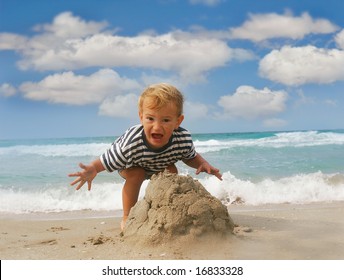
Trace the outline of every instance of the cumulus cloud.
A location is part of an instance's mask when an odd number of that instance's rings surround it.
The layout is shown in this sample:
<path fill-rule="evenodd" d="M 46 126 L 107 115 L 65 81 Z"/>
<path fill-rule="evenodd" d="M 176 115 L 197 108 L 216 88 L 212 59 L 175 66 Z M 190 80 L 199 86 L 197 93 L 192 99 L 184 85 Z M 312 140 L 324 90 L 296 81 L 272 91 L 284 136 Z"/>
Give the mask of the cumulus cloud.
<path fill-rule="evenodd" d="M 220 30 L 216 31 L 212 30 L 208 30 L 200 26 L 194 25 L 190 27 L 190 32 L 179 30 L 174 30 L 172 34 L 178 41 L 198 40 L 209 41 L 215 40 L 216 41 L 220 41 L 224 42 L 230 38 L 228 31 L 224 30 Z M 241 48 L 229 48 L 230 54 L 230 60 L 244 61 L 256 59 L 256 56 L 253 51 Z"/>
<path fill-rule="evenodd" d="M 223 108 L 224 112 L 223 116 L 230 118 L 241 118 L 246 119 L 263 118 L 275 115 L 284 111 L 285 109 L 285 103 L 289 95 L 284 91 L 273 91 L 267 88 L 259 89 L 249 86 L 240 86 L 233 95 L 222 96 L 217 103 Z"/>
<path fill-rule="evenodd" d="M 38 25 L 34 29 L 38 34 L 28 38 L 16 34 L 6 33 L 0 33 L 0 49 L 10 49 L 18 51 L 21 55 L 18 65 L 21 70 L 56 71 L 75 70 L 87 67 L 133 67 L 154 69 L 176 73 L 180 78 L 195 80 L 204 79 L 206 73 L 212 69 L 225 66 L 234 58 L 249 59 L 248 51 L 240 49 L 231 49 L 224 40 L 214 38 L 200 37 L 190 32 L 181 32 L 177 30 L 160 35 L 153 32 L 144 33 L 129 37 L 117 35 L 104 29 L 109 25 L 105 22 L 85 21 L 69 12 L 65 12 L 56 16 L 51 23 Z"/>
<path fill-rule="evenodd" d="M 138 109 L 137 105 L 138 101 L 138 96 L 134 94 L 129 94 L 125 95 L 122 95 L 116 96 L 113 98 L 108 98 L 103 101 L 99 107 L 99 114 L 108 116 L 126 118 L 135 118 L 135 120 L 138 116 Z"/>
<path fill-rule="evenodd" d="M 293 16 L 291 12 L 287 12 L 282 15 L 274 13 L 264 14 L 250 14 L 248 19 L 242 26 L 230 29 L 231 38 L 251 40 L 257 42 L 273 38 L 282 38 L 301 39 L 306 35 L 311 33 L 322 34 L 333 33 L 339 28 L 326 19 L 313 19 L 308 13 L 304 13 L 300 16 Z"/>
<path fill-rule="evenodd" d="M 82 39 L 71 39 L 64 42 L 64 45 L 57 48 L 48 49 L 41 52 L 33 52 L 25 57 L 20 63 L 21 69 L 26 69 L 31 67 L 40 70 L 75 69 L 94 66 L 103 67 L 133 67 L 150 68 L 169 71 L 174 71 L 180 74 L 180 76 L 193 77 L 201 75 L 205 72 L 217 67 L 224 66 L 228 60 L 230 60 L 232 54 L 226 43 L 219 40 L 203 40 L 197 39 L 179 40 L 174 37 L 172 33 L 154 36 L 150 35 L 139 35 L 135 37 L 127 37 L 117 36 L 101 33 Z"/>
<path fill-rule="evenodd" d="M 13 50 L 17 51 L 22 55 L 22 59 L 17 63 L 22 70 L 27 70 L 34 67 L 37 70 L 50 70 L 49 68 L 45 69 L 40 69 L 39 65 L 45 59 L 40 56 L 51 56 L 57 52 L 65 52 L 64 49 L 68 48 L 68 41 L 75 39 L 82 39 L 100 32 L 107 26 L 107 22 L 97 22 L 91 21 L 87 22 L 79 17 L 75 16 L 70 12 L 65 12 L 56 16 L 51 24 L 46 24 L 36 25 L 33 29 L 38 33 L 31 37 L 27 37 L 11 33 L 0 33 L 0 50 Z M 72 69 L 75 62 L 69 60 L 69 67 L 61 67 L 57 66 L 54 68 L 60 70 L 67 69 Z M 58 65 L 62 66 L 60 62 Z"/>
<path fill-rule="evenodd" d="M 7 83 L 5 83 L 0 85 L 0 96 L 9 97 L 15 95 L 17 91 L 15 87 Z"/>
<path fill-rule="evenodd" d="M 104 28 L 108 26 L 108 23 L 105 21 L 100 22 L 90 21 L 87 22 L 79 17 L 74 15 L 70 12 L 67 11 L 59 14 L 54 18 L 52 24 L 42 24 L 34 26 L 34 30 L 38 32 L 42 32 L 46 34 L 52 34 L 56 37 L 63 38 L 68 38 L 83 37 L 101 32 Z"/>
<path fill-rule="evenodd" d="M 192 102 L 186 101 L 185 104 L 184 109 L 186 118 L 188 119 L 195 120 L 205 118 L 208 114 L 208 106 L 205 104 L 204 104 L 197 102 Z"/>
<path fill-rule="evenodd" d="M 342 31 L 338 33 L 335 37 L 335 41 L 337 45 L 340 49 L 344 50 L 344 30 L 342 30 Z"/>
<path fill-rule="evenodd" d="M 48 76 L 39 82 L 28 82 L 24 83 L 20 86 L 20 90 L 27 99 L 46 101 L 53 103 L 59 103 L 77 105 L 83 105 L 95 103 L 101 103 L 105 98 L 125 93 L 132 90 L 136 90 L 141 87 L 136 81 L 119 76 L 116 72 L 110 69 L 102 69 L 88 76 L 81 75 L 77 75 L 72 72 L 64 72 L 60 74 L 55 74 Z"/>
<path fill-rule="evenodd" d="M 0 33 L 0 50 L 22 50 L 26 48 L 27 46 L 28 39 L 27 37 L 11 33 Z"/>
<path fill-rule="evenodd" d="M 308 45 L 309 46 L 297 47 L 286 46 L 278 50 L 274 50 L 265 56 L 259 63 L 259 72 L 261 76 L 280 83 L 291 86 L 296 86 L 308 83 L 317 83 L 322 84 L 331 83 L 340 80 L 344 80 L 344 51 L 333 49 L 326 49 Z"/>

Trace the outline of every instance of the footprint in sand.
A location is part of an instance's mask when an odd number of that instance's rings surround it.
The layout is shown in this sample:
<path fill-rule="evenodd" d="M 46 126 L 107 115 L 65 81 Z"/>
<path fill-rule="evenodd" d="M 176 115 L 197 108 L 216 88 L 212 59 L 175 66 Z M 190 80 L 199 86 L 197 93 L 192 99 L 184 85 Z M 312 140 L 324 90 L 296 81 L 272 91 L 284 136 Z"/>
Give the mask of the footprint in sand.
<path fill-rule="evenodd" d="M 27 244 L 23 247 L 30 250 L 32 246 L 33 247 L 41 245 L 55 245 L 57 244 L 57 240 L 55 239 L 50 239 L 49 240 L 45 240 L 35 243 Z"/>
<path fill-rule="evenodd" d="M 68 230 L 71 230 L 69 228 L 65 228 L 61 226 L 62 227 L 52 227 L 49 229 L 47 229 L 47 231 L 56 232 Z"/>
<path fill-rule="evenodd" d="M 57 240 L 55 239 L 50 239 L 52 240 L 47 240 L 39 242 L 38 244 L 47 245 L 56 245 L 57 244 Z"/>
<path fill-rule="evenodd" d="M 247 234 L 245 233 L 250 233 L 254 230 L 249 227 L 239 226 L 235 226 L 233 232 L 236 236 L 244 236 Z"/>
<path fill-rule="evenodd" d="M 87 241 L 91 243 L 93 245 L 98 245 L 110 242 L 113 242 L 113 239 L 110 237 L 108 237 L 101 235 L 97 237 L 90 237 Z"/>

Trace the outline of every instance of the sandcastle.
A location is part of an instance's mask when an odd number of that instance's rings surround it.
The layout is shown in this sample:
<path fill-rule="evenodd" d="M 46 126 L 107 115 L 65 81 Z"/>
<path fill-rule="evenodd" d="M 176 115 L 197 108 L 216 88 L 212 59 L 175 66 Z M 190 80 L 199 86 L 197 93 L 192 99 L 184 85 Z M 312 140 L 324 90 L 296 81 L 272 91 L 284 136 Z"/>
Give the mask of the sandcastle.
<path fill-rule="evenodd" d="M 147 187 L 144 198 L 138 202 L 131 210 L 123 234 L 124 239 L 128 240 L 132 239 L 136 242 L 152 244 L 161 244 L 169 241 L 183 238 L 188 240 L 197 238 L 208 234 L 225 235 L 233 232 L 234 224 L 228 213 L 227 209 L 218 199 L 213 196 L 203 187 L 201 183 L 189 176 L 184 176 L 164 172 L 153 176 Z"/>

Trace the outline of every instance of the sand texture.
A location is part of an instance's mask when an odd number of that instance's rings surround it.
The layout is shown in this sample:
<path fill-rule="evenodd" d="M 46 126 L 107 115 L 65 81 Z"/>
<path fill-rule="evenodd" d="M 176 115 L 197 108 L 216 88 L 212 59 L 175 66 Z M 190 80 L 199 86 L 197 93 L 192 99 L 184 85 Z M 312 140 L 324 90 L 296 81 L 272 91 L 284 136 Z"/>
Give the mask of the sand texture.
<path fill-rule="evenodd" d="M 279 259 L 293 260 L 298 259 L 335 259 L 344 260 L 344 202 L 302 205 L 266 205 L 257 207 L 241 205 L 231 205 L 229 211 L 233 220 L 238 226 L 234 228 L 234 235 L 216 238 L 208 238 L 204 237 L 203 241 L 186 243 L 172 242 L 151 246 L 145 246 L 124 241 L 120 234 L 120 218 L 85 218 L 92 213 L 87 212 L 74 218 L 65 219 L 65 214 L 57 215 L 48 214 L 35 216 L 31 215 L 9 216 L 0 218 L 0 258 L 17 260 L 28 259 L 42 260 L 47 259 L 101 259 L 214 259 L 243 259 L 247 260 L 266 259 L 270 260 Z"/>
<path fill-rule="evenodd" d="M 149 245 L 156 245 L 171 242 L 189 242 L 205 235 L 209 236 L 211 235 L 222 236 L 233 233 L 234 224 L 229 215 L 226 207 L 218 199 L 213 196 L 196 180 L 189 176 L 183 176 L 166 172 L 153 176 L 147 187 L 144 199 L 138 202 L 132 209 L 128 218 L 127 224 L 124 230 L 124 240 Z"/>

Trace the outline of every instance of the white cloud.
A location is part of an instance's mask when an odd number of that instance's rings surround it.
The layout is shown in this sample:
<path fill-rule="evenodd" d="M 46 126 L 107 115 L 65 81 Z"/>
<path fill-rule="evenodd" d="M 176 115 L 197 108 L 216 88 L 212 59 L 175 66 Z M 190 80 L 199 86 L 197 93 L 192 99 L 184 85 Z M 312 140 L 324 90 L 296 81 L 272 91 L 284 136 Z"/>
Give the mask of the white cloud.
<path fill-rule="evenodd" d="M 193 120 L 205 118 L 208 114 L 208 108 L 206 104 L 204 104 L 197 102 L 192 102 L 186 101 L 185 104 L 184 108 L 185 114 L 185 119 L 190 120 L 188 119 Z"/>
<path fill-rule="evenodd" d="M 102 69 L 88 76 L 76 75 L 72 72 L 63 72 L 65 73 L 51 75 L 36 83 L 30 82 L 23 83 L 20 87 L 20 91 L 23 92 L 24 96 L 29 99 L 47 101 L 53 103 L 60 103 L 76 105 L 82 105 L 102 102 L 107 97 L 122 94 L 132 90 L 136 90 L 141 87 L 136 81 L 121 77 L 114 71 L 110 69 Z"/>
<path fill-rule="evenodd" d="M 78 17 L 74 16 L 71 12 L 65 12 L 56 16 L 51 24 L 44 24 L 35 26 L 33 30 L 39 33 L 31 37 L 27 37 L 11 33 L 0 33 L 0 50 L 17 50 L 23 57 L 18 64 L 21 69 L 26 70 L 33 67 L 39 70 L 48 70 L 50 69 L 40 69 L 39 66 L 45 56 L 49 57 L 54 55 L 56 52 L 66 53 L 68 46 L 68 40 L 81 39 L 100 32 L 107 26 L 107 22 L 97 22 L 91 21 L 87 22 Z M 62 70 L 63 69 L 73 69 L 74 61 L 68 61 L 68 67 L 63 68 L 64 64 L 58 61 L 54 69 Z"/>
<path fill-rule="evenodd" d="M 335 37 L 335 41 L 337 45 L 340 49 L 344 50 L 344 28 L 342 31 L 338 33 Z"/>
<path fill-rule="evenodd" d="M 87 22 L 79 17 L 75 16 L 70 12 L 64 12 L 57 15 L 53 20 L 52 24 L 47 24 L 35 25 L 34 30 L 38 32 L 42 32 L 49 34 L 54 34 L 55 37 L 65 38 L 69 38 L 84 37 L 90 35 L 95 34 L 103 30 L 108 24 L 106 21 L 100 22 L 91 21 Z"/>
<path fill-rule="evenodd" d="M 19 50 L 24 49 L 27 47 L 27 43 L 28 41 L 27 37 L 11 33 L 0 33 L 0 50 Z"/>
<path fill-rule="evenodd" d="M 190 3 L 194 5 L 197 4 L 202 4 L 208 6 L 215 6 L 221 3 L 223 1 L 221 0 L 189 0 Z"/>
<path fill-rule="evenodd" d="M 298 17 L 294 16 L 289 12 L 287 12 L 282 15 L 274 13 L 264 14 L 250 14 L 248 19 L 242 26 L 230 29 L 231 37 L 238 39 L 248 39 L 257 42 L 274 38 L 284 38 L 301 39 L 306 35 L 311 33 L 320 34 L 333 33 L 339 28 L 326 19 L 313 19 L 307 12 Z"/>
<path fill-rule="evenodd" d="M 252 52 L 241 49 L 231 49 L 223 38 L 209 37 L 200 34 L 175 30 L 164 34 L 157 34 L 153 32 L 148 32 L 129 37 L 116 35 L 112 32 L 104 30 L 107 26 L 106 22 L 85 21 L 69 12 L 65 12 L 56 16 L 51 23 L 38 25 L 35 27 L 36 35 L 28 38 L 16 34 L 0 33 L 0 49 L 10 49 L 18 51 L 21 57 L 17 64 L 21 70 L 28 70 L 32 69 L 42 71 L 50 70 L 57 71 L 75 70 L 87 67 L 132 67 L 153 69 L 176 73 L 180 79 L 192 81 L 204 80 L 207 72 L 215 68 L 226 66 L 232 59 L 243 60 L 252 59 Z"/>
<path fill-rule="evenodd" d="M 193 39 L 179 40 L 171 33 L 161 35 L 139 35 L 135 37 L 124 37 L 107 34 L 97 34 L 86 38 L 70 39 L 65 41 L 62 46 L 48 48 L 43 50 L 36 49 L 27 55 L 25 54 L 24 59 L 19 63 L 22 69 L 34 68 L 38 70 L 47 70 L 76 69 L 95 66 L 104 67 L 131 67 L 150 68 L 177 72 L 182 77 L 195 77 L 202 76 L 204 72 L 208 71 L 214 68 L 223 66 L 231 59 L 233 55 L 230 49 L 225 42 L 213 39 L 209 40 Z"/>
<path fill-rule="evenodd" d="M 260 61 L 259 68 L 259 72 L 261 76 L 280 83 L 291 86 L 296 86 L 308 83 L 317 83 L 321 84 L 330 83 L 340 80 L 344 80 L 344 51 L 333 49 L 329 49 L 317 48 L 313 46 L 294 47 L 286 46 L 279 50 L 274 50 L 267 55 Z"/>
<path fill-rule="evenodd" d="M 285 109 L 285 103 L 289 95 L 284 91 L 272 91 L 268 88 L 264 88 L 260 90 L 250 86 L 240 86 L 233 95 L 222 96 L 217 103 L 224 109 L 224 117 L 233 118 L 242 118 L 247 119 L 262 118 L 274 115 L 283 112 Z"/>
<path fill-rule="evenodd" d="M 0 96 L 9 97 L 15 95 L 17 91 L 15 87 L 7 83 L 5 83 L 0 85 Z"/>
<path fill-rule="evenodd" d="M 116 96 L 113 98 L 108 98 L 103 101 L 99 107 L 99 114 L 108 116 L 117 117 L 134 118 L 138 118 L 138 105 L 137 107 L 138 100 L 138 96 L 134 94 L 128 94 L 126 95 L 122 95 Z"/>
<path fill-rule="evenodd" d="M 174 30 L 172 34 L 177 40 L 181 41 L 196 40 L 211 41 L 213 40 L 226 42 L 230 37 L 228 30 L 220 30 L 216 31 L 212 30 L 209 30 L 197 25 L 190 26 L 190 32 L 179 30 Z M 257 58 L 253 51 L 241 48 L 229 48 L 231 54 L 230 59 L 241 61 L 252 60 Z"/>

